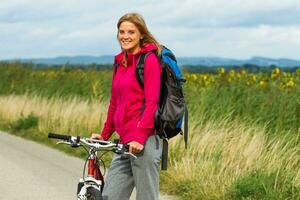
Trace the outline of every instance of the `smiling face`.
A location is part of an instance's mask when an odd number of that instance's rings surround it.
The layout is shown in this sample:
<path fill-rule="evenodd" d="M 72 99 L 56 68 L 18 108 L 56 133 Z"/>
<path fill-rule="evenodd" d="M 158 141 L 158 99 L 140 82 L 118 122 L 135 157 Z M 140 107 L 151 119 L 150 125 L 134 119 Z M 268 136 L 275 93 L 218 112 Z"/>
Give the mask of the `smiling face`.
<path fill-rule="evenodd" d="M 140 40 L 142 36 L 140 32 L 136 26 L 132 23 L 128 21 L 125 21 L 121 23 L 118 30 L 118 39 L 122 49 L 130 53 L 135 54 L 140 50 Z"/>

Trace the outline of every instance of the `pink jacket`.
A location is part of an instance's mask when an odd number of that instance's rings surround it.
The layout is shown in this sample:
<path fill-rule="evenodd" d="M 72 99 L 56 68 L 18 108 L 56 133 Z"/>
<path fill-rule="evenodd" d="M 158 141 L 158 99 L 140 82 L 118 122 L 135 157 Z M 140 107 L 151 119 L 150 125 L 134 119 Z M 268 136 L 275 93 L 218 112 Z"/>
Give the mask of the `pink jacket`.
<path fill-rule="evenodd" d="M 136 66 L 140 53 L 143 53 L 157 49 L 154 44 L 147 44 L 136 54 L 127 54 L 127 68 L 122 65 L 123 52 L 115 56 L 115 60 L 119 65 L 116 74 L 113 76 L 110 103 L 105 124 L 101 134 L 104 140 L 108 140 L 114 131 L 118 133 L 123 144 L 133 141 L 139 142 L 139 143 L 144 145 L 148 137 L 154 134 L 154 115 L 158 107 L 160 88 L 160 78 L 161 70 L 159 62 L 156 56 L 153 53 L 147 56 L 144 67 L 144 90 L 139 85 L 135 74 Z M 143 103 L 144 105 L 144 111 L 142 111 Z"/>

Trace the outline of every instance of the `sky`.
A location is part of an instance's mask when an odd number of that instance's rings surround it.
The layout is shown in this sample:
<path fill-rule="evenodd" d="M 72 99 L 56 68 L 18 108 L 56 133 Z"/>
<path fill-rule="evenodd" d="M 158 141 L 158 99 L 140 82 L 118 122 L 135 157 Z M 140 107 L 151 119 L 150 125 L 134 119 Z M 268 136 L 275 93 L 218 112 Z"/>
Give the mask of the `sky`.
<path fill-rule="evenodd" d="M 0 0 L 0 59 L 33 58 L 40 58 L 62 56 L 91 55 L 95 56 L 116 54 L 121 50 L 116 38 L 117 28 L 116 24 L 119 18 L 127 12 L 137 12 L 143 15 L 149 29 L 159 42 L 173 50 L 176 56 L 189 57 L 199 56 L 204 57 L 217 57 L 241 59 L 246 59 L 256 56 L 260 56 L 272 58 L 287 58 L 300 60 L 300 0 L 211 0 L 116 0 Z"/>

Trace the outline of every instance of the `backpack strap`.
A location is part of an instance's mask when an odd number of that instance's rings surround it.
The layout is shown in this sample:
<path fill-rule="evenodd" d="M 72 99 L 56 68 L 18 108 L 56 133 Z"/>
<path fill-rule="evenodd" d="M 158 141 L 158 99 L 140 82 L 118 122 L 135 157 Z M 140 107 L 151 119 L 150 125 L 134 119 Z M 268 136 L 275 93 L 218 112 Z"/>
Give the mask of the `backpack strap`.
<path fill-rule="evenodd" d="M 162 155 L 161 170 L 167 170 L 168 153 L 168 139 L 164 137 L 162 140 L 163 142 L 162 151 Z M 187 149 L 188 135 L 188 111 L 187 106 L 185 106 L 184 117 L 184 129 L 183 134 L 185 145 L 185 149 Z M 165 130 L 163 129 L 162 129 L 163 131 Z M 163 134 L 166 135 L 166 133 Z"/>
<path fill-rule="evenodd" d="M 163 144 L 162 149 L 162 153 L 161 166 L 161 170 L 167 170 L 168 153 L 168 141 L 165 137 L 163 140 L 162 138 Z"/>
<path fill-rule="evenodd" d="M 184 119 L 184 132 L 183 136 L 184 134 L 185 149 L 187 149 L 188 135 L 188 110 L 186 105 L 185 104 Z"/>
<path fill-rule="evenodd" d="M 115 60 L 114 59 L 113 70 L 113 76 L 115 76 L 117 72 L 119 65 L 119 63 Z"/>
<path fill-rule="evenodd" d="M 136 68 L 136 77 L 139 84 L 142 89 L 144 89 L 144 66 L 147 56 L 151 54 L 151 53 L 155 53 L 156 52 L 149 51 L 149 52 L 142 54 L 139 56 Z"/>
<path fill-rule="evenodd" d="M 144 64 L 146 59 L 148 55 L 155 52 L 150 51 L 145 54 L 141 54 L 139 57 L 138 62 L 136 68 L 136 77 L 139 84 L 142 89 L 144 89 Z M 162 145 L 162 153 L 161 170 L 167 170 L 168 154 L 168 140 L 165 136 L 165 138 L 162 139 L 163 144 Z M 161 126 L 160 130 L 164 131 L 164 130 Z M 157 115 L 158 113 L 156 112 L 155 114 Z M 166 134 L 164 135 L 166 136 Z"/>
<path fill-rule="evenodd" d="M 170 49 L 163 45 L 163 48 L 165 51 L 163 54 L 168 57 L 170 58 L 177 63 L 177 61 L 175 57 L 175 56 Z"/>
<path fill-rule="evenodd" d="M 136 77 L 139 84 L 142 89 L 144 89 L 144 67 L 145 61 L 148 55 L 152 54 L 153 52 L 156 56 L 156 53 L 151 51 L 144 54 L 141 54 L 139 57 L 136 68 Z M 161 135 L 165 135 L 162 138 L 162 143 L 163 141 L 162 148 L 162 155 L 161 170 L 167 170 L 168 160 L 168 140 L 167 135 L 165 132 Z M 185 105 L 184 124 L 184 130 L 183 132 L 184 136 L 185 148 L 187 148 L 188 134 L 188 111 L 186 106 Z M 172 54 L 167 52 L 167 53 L 164 54 L 167 56 L 176 62 L 177 62 L 175 56 Z M 161 127 L 158 129 L 164 131 L 164 127 Z M 155 125 L 160 124 L 156 122 Z M 158 113 L 156 112 L 155 114 L 157 115 Z"/>

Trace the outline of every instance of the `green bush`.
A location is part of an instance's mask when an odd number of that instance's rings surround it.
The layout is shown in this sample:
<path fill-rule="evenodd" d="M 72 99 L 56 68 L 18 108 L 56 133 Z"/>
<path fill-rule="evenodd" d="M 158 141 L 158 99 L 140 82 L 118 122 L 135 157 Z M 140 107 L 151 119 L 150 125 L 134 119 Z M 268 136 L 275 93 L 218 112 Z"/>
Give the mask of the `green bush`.
<path fill-rule="evenodd" d="M 299 191 L 299 188 L 297 188 L 293 185 L 292 180 L 288 177 L 282 177 L 278 178 L 279 175 L 275 173 L 268 174 L 258 171 L 254 171 L 238 179 L 233 185 L 228 193 L 228 199 L 241 200 L 247 199 L 252 200 L 275 200 L 292 199 L 296 199 L 297 191 Z"/>
<path fill-rule="evenodd" d="M 38 117 L 37 117 L 32 114 L 29 115 L 25 117 L 19 118 L 18 120 L 11 124 L 11 128 L 16 131 L 17 130 L 24 130 L 32 128 L 37 126 L 38 124 Z"/>

